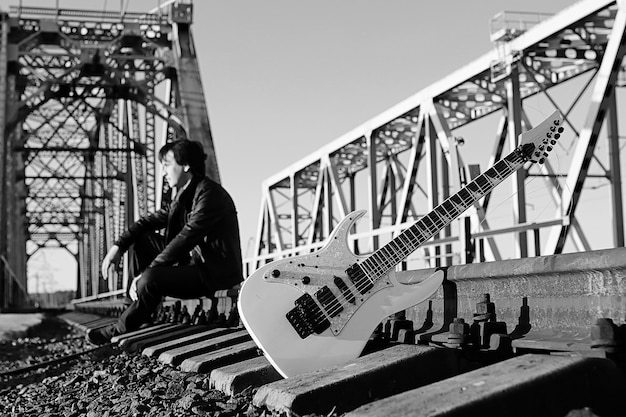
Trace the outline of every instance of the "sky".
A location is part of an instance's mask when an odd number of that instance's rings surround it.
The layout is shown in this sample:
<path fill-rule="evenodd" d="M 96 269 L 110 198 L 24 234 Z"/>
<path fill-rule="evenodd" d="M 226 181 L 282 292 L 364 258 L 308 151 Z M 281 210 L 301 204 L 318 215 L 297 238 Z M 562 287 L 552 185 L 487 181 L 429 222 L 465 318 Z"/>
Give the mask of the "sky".
<path fill-rule="evenodd" d="M 194 21 L 192 27 L 222 184 L 231 194 L 238 208 L 243 256 L 251 256 L 258 222 L 263 181 L 396 104 L 473 61 L 493 48 L 489 35 L 489 20 L 500 11 L 556 13 L 576 2 L 572 0 L 449 0 L 429 1 L 407 0 L 315 0 L 205 0 L 194 2 Z M 90 8 L 98 10 L 146 12 L 163 3 L 156 0 L 89 1 L 63 0 L 21 0 L 23 6 L 74 8 Z M 74 264 L 66 259 L 47 269 L 51 288 L 75 288 Z M 55 254 L 32 260 L 38 265 L 49 265 Z M 20 5 L 19 0 L 0 0 L 0 8 L 7 10 L 10 5 Z"/>

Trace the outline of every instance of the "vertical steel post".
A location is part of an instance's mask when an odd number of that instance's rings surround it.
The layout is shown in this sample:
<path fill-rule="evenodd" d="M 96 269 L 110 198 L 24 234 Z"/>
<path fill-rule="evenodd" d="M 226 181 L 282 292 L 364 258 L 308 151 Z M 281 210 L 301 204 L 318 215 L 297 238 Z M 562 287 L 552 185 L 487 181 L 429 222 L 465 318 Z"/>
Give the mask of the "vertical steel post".
<path fill-rule="evenodd" d="M 607 98 L 608 104 L 608 109 L 606 121 L 607 125 L 607 133 L 609 144 L 610 175 L 612 202 L 613 224 L 613 242 L 615 247 L 624 247 L 624 227 L 623 204 L 622 194 L 621 165 L 619 137 L 617 103 L 615 90 Z"/>
<path fill-rule="evenodd" d="M 437 159 L 437 136 L 430 117 L 432 116 L 426 116 L 425 123 L 426 157 L 427 171 L 426 169 L 428 197 L 428 211 L 433 210 L 439 203 L 439 184 L 438 180 L 439 170 Z M 441 248 L 438 246 L 435 247 L 435 266 L 439 267 L 441 264 L 440 254 Z M 436 239 L 441 235 L 437 233 L 432 236 Z"/>
<path fill-rule="evenodd" d="M 193 4 L 174 3 L 172 7 L 174 45 L 172 49 L 174 53 L 180 102 L 188 138 L 203 143 L 207 156 L 207 175 L 216 181 L 220 181 L 219 171 L 209 121 L 203 87 L 194 44 L 190 28 L 192 22 Z"/>
<path fill-rule="evenodd" d="M 508 106 L 508 134 L 510 149 L 512 152 L 518 145 L 518 138 L 522 131 L 521 125 L 522 121 L 522 104 L 520 92 L 519 73 L 519 62 L 513 62 L 511 66 L 510 74 L 506 82 Z M 526 174 L 524 169 L 520 169 L 512 174 L 513 182 L 513 195 L 516 202 L 513 206 L 514 222 L 518 224 L 526 222 L 526 206 L 525 189 L 524 185 Z M 525 231 L 520 231 L 516 237 L 516 257 L 526 258 L 528 255 L 527 235 Z"/>
<path fill-rule="evenodd" d="M 378 192 L 378 183 L 377 166 L 376 143 L 375 132 L 369 131 L 365 137 L 367 150 L 368 164 L 369 198 L 370 229 L 373 233 L 380 225 L 380 214 L 377 200 Z M 372 235 L 371 242 L 371 250 L 373 251 L 378 249 L 379 245 L 379 239 L 377 235 Z"/>

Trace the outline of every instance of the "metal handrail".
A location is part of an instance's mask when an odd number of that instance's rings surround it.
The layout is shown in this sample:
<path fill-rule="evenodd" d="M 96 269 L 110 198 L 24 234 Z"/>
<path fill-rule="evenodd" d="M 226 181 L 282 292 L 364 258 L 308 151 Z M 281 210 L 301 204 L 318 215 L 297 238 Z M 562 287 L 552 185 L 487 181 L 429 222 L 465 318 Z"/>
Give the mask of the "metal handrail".
<path fill-rule="evenodd" d="M 125 290 L 121 289 L 119 290 L 111 291 L 90 296 L 75 299 L 71 300 L 71 304 L 78 304 L 83 302 L 92 301 L 98 300 L 106 298 L 113 297 L 125 294 Z"/>
<path fill-rule="evenodd" d="M 12 279 L 25 294 L 29 294 L 27 290 L 17 277 L 17 276 L 13 271 L 10 266 L 7 259 L 3 256 L 5 255 L 0 255 L 0 260 L 4 265 L 5 270 L 8 271 L 9 275 Z"/>
<path fill-rule="evenodd" d="M 511 233 L 530 231 L 565 224 L 569 221 L 566 217 L 559 219 L 540 222 L 533 222 L 515 225 L 515 226 L 471 233 L 471 238 L 478 239 L 486 238 Z M 255 270 L 254 265 L 260 263 L 265 263 L 269 260 L 279 259 L 310 252 L 319 249 L 324 246 L 325 241 L 309 245 L 305 245 L 250 257 L 243 259 L 244 268 L 252 266 L 251 272 Z M 353 241 L 364 238 L 379 236 L 389 233 L 395 234 L 401 232 L 413 223 L 406 222 L 401 224 L 380 228 L 372 231 L 357 233 L 349 235 L 348 240 Z M 426 242 L 420 247 L 432 247 L 459 241 L 459 236 L 449 236 L 451 237 L 437 238 Z M 446 257 L 450 254 L 441 254 L 440 257 Z M 369 252 L 362 252 L 361 255 L 367 255 Z"/>
<path fill-rule="evenodd" d="M 3 275 L 6 277 L 8 276 L 9 280 L 4 280 L 3 287 L 3 295 L 2 295 L 5 299 L 0 301 L 0 307 L 6 306 L 5 302 L 10 299 L 11 288 L 13 283 L 23 292 L 25 301 L 32 301 L 27 290 L 23 284 L 18 278 L 10 266 L 8 261 L 4 255 L 0 255 L 0 263 L 4 271 L 5 271 Z"/>
<path fill-rule="evenodd" d="M 53 16 L 59 18 L 79 18 L 83 20 L 90 19 L 100 22 L 118 23 L 121 22 L 134 22 L 150 24 L 168 24 L 168 16 L 164 15 L 156 14 L 132 12 L 120 12 L 73 9 L 62 9 L 39 7 L 10 6 L 10 15 L 20 18 L 25 16 L 42 17 Z"/>

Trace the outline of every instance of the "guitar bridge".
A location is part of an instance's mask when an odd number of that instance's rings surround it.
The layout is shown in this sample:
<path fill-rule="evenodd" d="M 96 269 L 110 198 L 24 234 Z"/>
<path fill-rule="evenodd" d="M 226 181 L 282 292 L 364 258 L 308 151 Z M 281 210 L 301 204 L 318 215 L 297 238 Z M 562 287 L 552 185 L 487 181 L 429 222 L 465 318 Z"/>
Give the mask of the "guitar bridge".
<path fill-rule="evenodd" d="M 295 301 L 295 308 L 289 311 L 286 315 L 287 319 L 299 336 L 303 339 L 314 333 L 316 334 L 320 334 L 330 327 L 330 323 L 322 311 L 309 294 L 305 293 Z"/>

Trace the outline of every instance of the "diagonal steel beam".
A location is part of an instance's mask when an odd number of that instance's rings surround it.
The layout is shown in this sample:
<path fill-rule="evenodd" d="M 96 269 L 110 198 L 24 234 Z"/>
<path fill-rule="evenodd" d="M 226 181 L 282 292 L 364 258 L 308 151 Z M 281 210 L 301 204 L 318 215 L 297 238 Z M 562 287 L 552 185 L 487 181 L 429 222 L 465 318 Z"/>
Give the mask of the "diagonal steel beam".
<path fill-rule="evenodd" d="M 620 66 L 626 50 L 626 10 L 621 6 L 617 12 L 609 40 L 604 53 L 596 79 L 596 83 L 593 89 L 587 116 L 576 147 L 566 181 L 566 186 L 563 192 L 563 212 L 557 211 L 556 216 L 562 216 L 568 218 L 573 217 L 581 196 L 582 188 L 588 172 L 590 162 L 593 156 L 598 138 L 606 113 L 610 105 L 610 101 L 606 99 L 613 94 Z M 569 225 L 564 225 L 559 227 L 555 227 L 550 234 L 546 246 L 547 253 L 562 253 L 568 235 Z"/>

